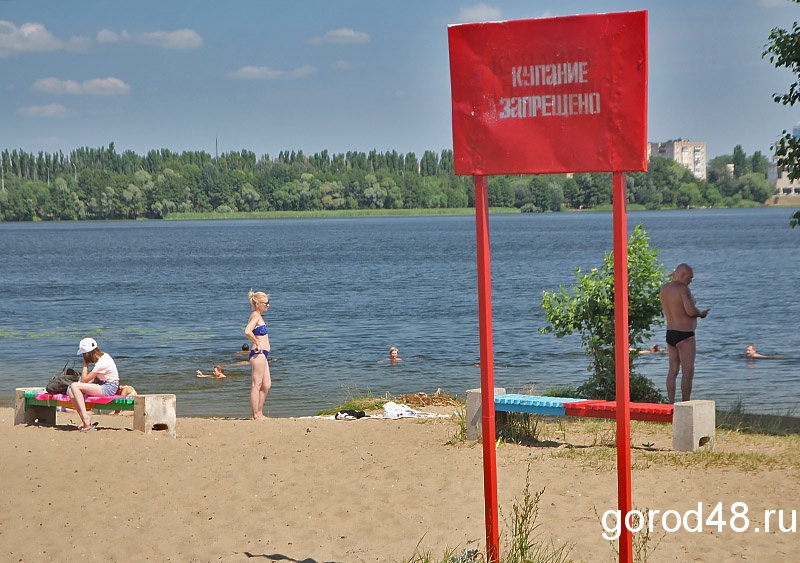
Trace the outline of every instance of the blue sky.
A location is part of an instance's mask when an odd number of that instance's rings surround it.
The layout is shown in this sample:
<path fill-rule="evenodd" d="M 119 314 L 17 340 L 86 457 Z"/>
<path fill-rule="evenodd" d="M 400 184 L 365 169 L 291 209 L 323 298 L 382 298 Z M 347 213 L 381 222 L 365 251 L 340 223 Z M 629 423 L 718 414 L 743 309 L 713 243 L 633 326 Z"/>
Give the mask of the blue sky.
<path fill-rule="evenodd" d="M 635 10 L 649 10 L 649 94 L 648 141 L 682 138 L 707 141 L 709 158 L 728 153 L 739 143 L 748 155 L 758 150 L 772 159 L 769 146 L 779 134 L 800 121 L 800 110 L 773 103 L 771 93 L 786 92 L 794 77 L 787 71 L 776 69 L 760 56 L 772 27 L 789 28 L 800 16 L 800 5 L 786 0 L 629 1 L 507 0 L 472 2 L 416 0 L 388 3 L 372 0 L 273 1 L 269 0 L 188 1 L 0 0 L 0 148 L 53 152 L 114 144 L 118 153 L 128 149 L 144 155 L 149 149 L 196 150 L 227 152 L 245 149 L 274 157 L 282 150 L 345 152 L 375 150 L 423 153 L 452 147 L 447 24 Z"/>

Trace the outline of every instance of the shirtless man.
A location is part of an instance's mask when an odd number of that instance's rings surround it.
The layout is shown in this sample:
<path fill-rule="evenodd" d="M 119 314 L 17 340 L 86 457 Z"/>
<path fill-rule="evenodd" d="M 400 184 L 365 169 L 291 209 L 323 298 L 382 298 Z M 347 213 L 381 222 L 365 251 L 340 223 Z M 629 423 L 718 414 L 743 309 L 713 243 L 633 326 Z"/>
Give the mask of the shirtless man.
<path fill-rule="evenodd" d="M 672 280 L 662 286 L 659 296 L 666 319 L 666 341 L 668 345 L 669 366 L 666 383 L 668 402 L 673 404 L 675 400 L 677 375 L 681 370 L 681 392 L 683 401 L 690 400 L 693 380 L 696 349 L 695 331 L 698 318 L 705 318 L 710 309 L 700 310 L 695 306 L 695 300 L 690 291 L 689 286 L 693 278 L 693 269 L 686 264 L 680 264 L 671 275 Z"/>

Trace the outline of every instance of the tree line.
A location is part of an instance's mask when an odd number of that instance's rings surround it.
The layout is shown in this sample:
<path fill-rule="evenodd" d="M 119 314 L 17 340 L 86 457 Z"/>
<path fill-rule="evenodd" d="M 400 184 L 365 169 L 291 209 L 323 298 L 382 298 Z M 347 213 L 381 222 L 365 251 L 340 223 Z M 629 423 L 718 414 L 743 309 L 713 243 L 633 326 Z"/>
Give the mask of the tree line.
<path fill-rule="evenodd" d="M 68 154 L 3 150 L 0 154 L 0 221 L 66 220 L 159 219 L 176 212 L 215 213 L 267 211 L 307 211 L 349 209 L 417 209 L 474 207 L 474 188 L 472 178 L 454 175 L 453 150 L 425 151 L 420 159 L 412 152 L 351 152 L 331 154 L 326 150 L 309 156 L 300 151 L 281 151 L 275 158 L 245 150 L 213 156 L 205 151 L 174 152 L 167 149 L 153 150 L 142 156 L 128 150 L 118 154 L 112 142 L 107 147 L 75 149 Z M 775 192 L 767 177 L 768 160 L 758 152 L 748 157 L 738 145 L 731 155 L 717 157 L 708 163 L 708 180 L 700 180 L 675 161 L 654 157 L 650 159 L 648 172 L 628 173 L 627 178 L 627 203 L 649 209 L 709 206 L 728 207 L 760 205 Z M 571 175 L 497 176 L 488 178 L 489 206 L 537 212 L 595 208 L 610 205 L 612 196 L 611 173 L 584 173 Z"/>

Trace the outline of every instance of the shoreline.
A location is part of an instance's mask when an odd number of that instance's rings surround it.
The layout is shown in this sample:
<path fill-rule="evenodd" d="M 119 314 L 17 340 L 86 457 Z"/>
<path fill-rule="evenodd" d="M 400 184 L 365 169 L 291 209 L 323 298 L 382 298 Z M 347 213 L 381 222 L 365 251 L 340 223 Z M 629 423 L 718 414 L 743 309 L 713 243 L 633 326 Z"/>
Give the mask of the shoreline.
<path fill-rule="evenodd" d="M 800 434 L 800 417 L 789 414 L 761 413 L 735 409 L 727 410 L 716 407 L 716 424 L 718 429 L 734 429 L 746 432 L 780 435 Z M 414 395 L 401 395 L 396 397 L 364 398 L 367 402 L 390 400 L 406 404 L 412 408 L 441 414 L 466 409 L 466 403 L 462 398 L 442 395 L 449 400 L 446 406 L 435 404 L 436 394 L 421 393 L 417 393 L 431 399 L 432 403 L 411 401 L 404 403 L 404 399 L 413 399 Z M 190 414 L 180 415 L 180 402 L 178 397 L 178 410 L 176 414 L 177 420 L 190 419 L 225 421 L 248 421 L 252 419 L 247 415 L 237 416 Z M 270 419 L 280 420 L 325 418 L 337 410 L 357 407 L 345 403 L 313 414 L 303 415 L 276 416 L 266 415 Z M 0 397 L 0 409 L 8 408 L 13 411 L 15 398 L 11 396 L 6 399 Z M 114 415 L 115 418 L 126 418 L 126 416 Z M 355 410 L 366 410 L 363 406 Z"/>

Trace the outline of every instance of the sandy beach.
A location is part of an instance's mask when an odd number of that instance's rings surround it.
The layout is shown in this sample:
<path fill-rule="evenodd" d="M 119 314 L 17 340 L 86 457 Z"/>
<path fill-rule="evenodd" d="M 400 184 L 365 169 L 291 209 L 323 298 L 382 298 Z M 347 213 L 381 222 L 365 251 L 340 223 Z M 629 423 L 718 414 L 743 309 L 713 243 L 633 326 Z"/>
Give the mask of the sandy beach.
<path fill-rule="evenodd" d="M 83 433 L 71 429 L 75 414 L 59 413 L 56 427 L 13 426 L 13 409 L 0 409 L 2 492 L 0 496 L 0 560 L 25 562 L 82 561 L 237 562 L 241 561 L 338 562 L 389 562 L 410 560 L 418 546 L 439 562 L 447 550 L 484 549 L 482 448 L 477 443 L 454 440 L 460 428 L 455 419 L 364 419 L 286 418 L 263 421 L 178 418 L 177 438 L 133 431 L 131 417 L 98 414 L 99 430 Z M 704 521 L 720 502 L 724 529 L 704 524 L 702 532 L 664 532 L 659 519 L 648 545 L 655 548 L 647 561 L 797 561 L 800 557 L 797 523 L 793 532 L 779 530 L 777 511 L 783 510 L 784 529 L 791 527 L 791 511 L 800 509 L 800 438 L 718 432 L 716 453 L 672 453 L 671 426 L 633 422 L 633 507 L 683 513 L 702 507 Z M 603 421 L 566 420 L 543 424 L 541 445 L 499 444 L 497 454 L 501 533 L 506 536 L 514 499 L 521 499 L 528 474 L 531 493 L 544 489 L 539 506 L 540 540 L 571 545 L 572 561 L 612 561 L 616 558 L 600 521 L 604 511 L 616 509 L 617 493 L 613 424 Z M 747 515 L 731 522 L 733 504 L 746 504 Z M 765 510 L 776 510 L 765 533 Z"/>

